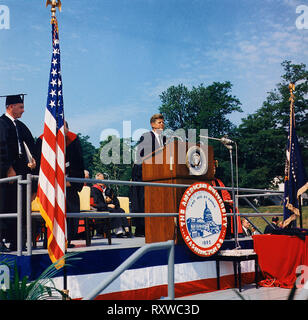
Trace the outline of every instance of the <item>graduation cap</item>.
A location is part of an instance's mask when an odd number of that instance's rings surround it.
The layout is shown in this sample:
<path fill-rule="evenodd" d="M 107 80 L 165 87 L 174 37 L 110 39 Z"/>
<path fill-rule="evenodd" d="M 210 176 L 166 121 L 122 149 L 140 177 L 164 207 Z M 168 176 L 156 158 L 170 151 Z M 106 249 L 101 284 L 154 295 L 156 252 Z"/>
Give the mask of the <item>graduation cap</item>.
<path fill-rule="evenodd" d="M 13 104 L 24 103 L 24 96 L 27 94 L 22 93 L 20 94 L 14 95 L 10 95 L 0 96 L 0 98 L 6 98 L 6 106 Z"/>

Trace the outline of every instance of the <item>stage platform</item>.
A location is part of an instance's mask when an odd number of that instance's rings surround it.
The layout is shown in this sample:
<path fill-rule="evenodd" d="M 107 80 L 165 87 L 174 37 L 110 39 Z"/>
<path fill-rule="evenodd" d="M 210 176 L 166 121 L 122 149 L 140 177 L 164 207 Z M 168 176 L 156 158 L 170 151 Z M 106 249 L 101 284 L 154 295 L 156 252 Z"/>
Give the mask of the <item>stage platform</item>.
<path fill-rule="evenodd" d="M 85 240 L 73 240 L 72 243 L 76 246 L 73 248 L 68 248 L 67 251 L 70 252 L 80 252 L 100 250 L 120 249 L 129 248 L 138 248 L 146 244 L 144 237 L 120 238 L 112 238 L 112 242 L 110 246 L 108 243 L 108 239 L 99 236 L 95 236 L 91 238 L 91 246 L 86 246 Z M 252 248 L 252 237 L 245 237 L 239 239 L 242 249 Z M 42 254 L 46 254 L 47 250 L 43 248 L 43 242 L 38 240 L 37 244 L 37 248 L 32 249 L 32 255 Z M 226 248 L 230 249 L 234 247 L 234 240 L 225 240 L 222 249 Z M 17 252 L 13 251 L 7 254 L 16 256 Z M 23 255 L 27 255 L 27 251 L 23 251 Z"/>
<path fill-rule="evenodd" d="M 67 269 L 67 288 L 72 299 L 81 299 L 85 296 L 102 281 L 114 270 L 137 250 L 145 244 L 145 239 L 141 237 L 125 238 L 112 238 L 112 244 L 108 245 L 108 239 L 93 237 L 91 246 L 87 247 L 84 240 L 75 240 L 71 242 L 76 246 L 67 250 L 70 252 L 79 252 L 76 256 L 81 260 L 73 261 Z M 167 250 L 158 250 L 146 254 L 105 289 L 97 298 L 104 300 L 155 300 L 167 296 L 167 263 L 168 259 Z M 177 244 L 175 248 L 175 297 L 188 296 L 217 290 L 216 266 L 215 257 L 203 258 L 193 254 L 185 244 Z M 21 276 L 27 275 L 32 280 L 37 278 L 51 263 L 47 251 L 43 247 L 42 242 L 38 242 L 37 248 L 32 250 L 32 256 L 27 256 L 25 251 L 19 258 L 14 251 L 1 257 L 15 259 L 20 271 Z M 220 285 L 222 290 L 235 287 L 232 261 L 222 261 L 220 265 Z M 254 261 L 244 261 L 242 267 L 242 275 L 243 285 L 254 282 Z M 241 238 L 240 243 L 242 249 L 252 249 L 253 243 L 252 238 Z M 58 289 L 63 289 L 63 272 L 53 279 Z M 223 249 L 233 249 L 235 245 L 234 240 L 224 240 Z"/>
<path fill-rule="evenodd" d="M 108 239 L 96 236 L 91 238 L 91 246 L 86 246 L 85 240 L 73 240 L 72 243 L 76 247 L 67 249 L 68 252 L 83 252 L 87 251 L 106 250 L 115 249 L 134 248 L 138 248 L 145 245 L 145 237 L 121 238 L 112 238 L 112 242 L 110 246 L 108 243 Z M 33 249 L 32 254 L 43 254 L 47 252 L 47 250 L 43 248 L 43 242 L 39 241 L 36 249 Z"/>
<path fill-rule="evenodd" d="M 278 287 L 260 287 L 256 289 L 254 284 L 246 284 L 243 288 L 243 290 L 239 293 L 238 289 L 229 289 L 216 291 L 200 294 L 176 298 L 176 300 L 188 300 L 192 301 L 213 300 L 246 300 L 250 301 L 261 300 L 261 301 L 288 300 L 289 294 L 290 296 L 291 289 L 282 288 Z M 294 299 L 298 296 L 301 290 L 298 290 L 295 294 Z"/>

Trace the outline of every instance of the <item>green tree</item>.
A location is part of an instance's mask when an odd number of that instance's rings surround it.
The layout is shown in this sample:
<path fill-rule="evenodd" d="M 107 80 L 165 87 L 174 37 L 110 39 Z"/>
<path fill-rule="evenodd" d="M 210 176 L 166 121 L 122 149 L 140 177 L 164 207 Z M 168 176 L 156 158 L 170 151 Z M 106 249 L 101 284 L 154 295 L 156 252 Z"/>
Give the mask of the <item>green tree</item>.
<path fill-rule="evenodd" d="M 166 128 L 174 131 L 178 129 L 196 129 L 196 133 L 198 138 L 201 129 L 208 129 L 208 135 L 211 137 L 219 138 L 225 135 L 233 136 L 236 128 L 234 124 L 227 117 L 234 112 L 242 112 L 241 103 L 235 96 L 231 94 L 232 84 L 228 81 L 224 82 L 215 82 L 205 87 L 202 83 L 198 87 L 194 87 L 190 90 L 182 84 L 169 88 L 159 96 L 162 103 L 158 110 L 164 115 Z M 226 184 L 230 184 L 231 180 L 229 154 L 228 150 L 220 143 L 209 139 L 208 143 L 214 147 L 215 155 L 215 159 L 219 161 L 219 169 L 217 173 L 223 179 Z"/>
<path fill-rule="evenodd" d="M 223 135 L 232 133 L 235 127 L 227 117 L 233 112 L 242 112 L 240 101 L 235 96 L 231 95 L 232 84 L 228 81 L 222 83 L 216 82 L 206 87 L 202 84 L 189 90 L 182 84 L 178 85 L 177 87 L 173 86 L 169 88 L 159 96 L 163 105 L 159 106 L 159 110 L 165 117 L 166 126 L 170 129 L 175 130 L 180 128 L 185 129 L 208 129 L 209 136 L 218 137 Z"/>
<path fill-rule="evenodd" d="M 129 181 L 131 178 L 131 172 L 132 168 L 130 159 L 128 159 L 128 154 L 131 158 L 130 151 L 130 143 L 126 141 L 122 138 L 120 139 L 114 136 L 110 136 L 105 140 L 100 142 L 100 147 L 96 151 L 93 158 L 93 178 L 96 173 L 100 172 L 105 175 L 105 179 L 112 180 L 116 180 Z M 118 195 L 123 196 L 129 196 L 129 186 L 121 185 L 110 185 L 116 191 Z M 127 155 L 126 159 L 124 155 Z"/>
<path fill-rule="evenodd" d="M 284 72 L 281 83 L 277 84 L 276 88 L 269 93 L 261 108 L 254 113 L 243 119 L 237 131 L 237 140 L 239 144 L 239 162 L 241 174 L 240 177 L 240 186 L 245 187 L 252 187 L 263 188 L 272 186 L 272 182 L 275 177 L 281 177 L 281 182 L 284 174 L 285 156 L 285 150 L 287 142 L 290 110 L 290 94 L 288 86 L 290 82 L 296 83 L 295 100 L 295 113 L 297 133 L 302 149 L 304 163 L 308 164 L 307 134 L 308 130 L 307 117 L 308 72 L 305 64 L 293 64 L 289 61 L 284 61 L 282 65 Z"/>
<path fill-rule="evenodd" d="M 182 83 L 176 87 L 174 86 L 169 87 L 166 91 L 161 94 L 160 97 L 162 104 L 159 108 L 159 111 L 164 115 L 165 121 L 166 126 L 171 129 L 174 130 L 181 128 L 184 129 L 193 128 L 193 113 L 190 95 L 189 91 Z"/>
<path fill-rule="evenodd" d="M 93 158 L 97 150 L 92 144 L 92 143 L 88 141 L 90 137 L 88 135 L 84 136 L 82 134 L 78 133 L 78 136 L 81 144 L 83 156 L 84 164 L 85 169 L 89 171 L 91 176 L 93 173 Z"/>

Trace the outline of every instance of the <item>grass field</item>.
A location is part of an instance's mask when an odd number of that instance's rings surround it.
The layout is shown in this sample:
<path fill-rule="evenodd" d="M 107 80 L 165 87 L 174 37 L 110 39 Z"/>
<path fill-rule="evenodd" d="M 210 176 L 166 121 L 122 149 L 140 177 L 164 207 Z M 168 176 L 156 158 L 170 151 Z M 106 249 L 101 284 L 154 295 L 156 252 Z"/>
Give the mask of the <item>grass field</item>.
<path fill-rule="evenodd" d="M 283 207 L 281 206 L 262 206 L 257 208 L 259 212 L 266 213 L 283 213 Z M 265 227 L 268 224 L 260 217 L 252 217 L 254 218 L 249 217 L 249 220 L 254 224 L 263 232 Z M 303 206 L 302 209 L 303 224 L 303 228 L 308 229 L 308 206 Z M 255 212 L 252 208 L 248 207 L 240 206 L 239 208 L 239 212 L 242 213 L 251 213 Z M 297 219 L 297 224 L 298 228 L 300 226 L 299 219 L 298 217 Z M 283 221 L 283 217 L 279 215 L 279 221 Z M 266 218 L 270 223 L 272 217 L 266 217 Z"/>

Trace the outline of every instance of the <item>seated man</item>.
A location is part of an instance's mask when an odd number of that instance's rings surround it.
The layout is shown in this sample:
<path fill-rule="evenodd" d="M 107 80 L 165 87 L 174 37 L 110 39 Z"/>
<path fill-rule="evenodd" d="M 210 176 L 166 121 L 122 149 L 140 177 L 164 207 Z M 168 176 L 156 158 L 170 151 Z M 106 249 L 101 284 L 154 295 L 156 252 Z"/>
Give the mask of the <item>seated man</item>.
<path fill-rule="evenodd" d="M 280 228 L 279 223 L 279 218 L 277 215 L 276 217 L 272 217 L 272 223 L 266 226 L 264 232 L 264 234 L 270 234 L 274 232 L 272 231 L 278 230 Z"/>
<path fill-rule="evenodd" d="M 246 236 L 250 237 L 252 234 L 252 232 L 250 228 L 251 226 L 248 220 L 244 218 L 243 217 L 242 222 L 243 235 Z"/>
<path fill-rule="evenodd" d="M 105 200 L 107 204 L 108 210 L 111 213 L 125 213 L 124 208 L 123 210 L 120 206 L 120 203 L 118 199 L 114 194 L 113 190 L 111 188 L 107 188 L 105 192 Z M 122 232 L 125 231 L 125 236 L 131 238 L 132 236 L 129 230 L 129 225 L 128 221 L 126 217 L 121 217 L 116 219 L 121 219 L 121 224 Z"/>
<path fill-rule="evenodd" d="M 103 183 L 100 182 L 95 184 L 91 188 L 91 206 L 95 208 L 96 210 L 101 211 L 107 211 L 111 213 L 120 213 L 125 211 L 120 207 L 119 202 L 117 198 L 112 196 L 113 191 Z M 126 218 L 122 218 L 110 218 L 110 230 L 114 229 L 114 234 L 118 237 L 130 236 L 130 233 L 125 233 L 123 226 L 128 228 L 128 223 Z M 106 224 L 98 225 L 95 222 L 98 233 L 102 233 L 106 232 Z M 104 175 L 101 173 L 97 173 L 94 179 L 100 180 L 104 180 Z M 109 203 L 105 200 L 109 197 L 108 201 Z"/>

